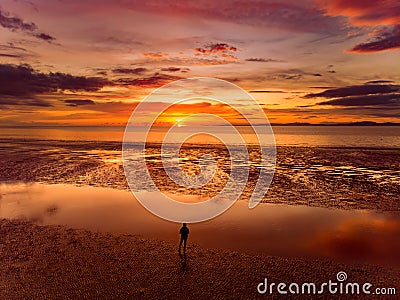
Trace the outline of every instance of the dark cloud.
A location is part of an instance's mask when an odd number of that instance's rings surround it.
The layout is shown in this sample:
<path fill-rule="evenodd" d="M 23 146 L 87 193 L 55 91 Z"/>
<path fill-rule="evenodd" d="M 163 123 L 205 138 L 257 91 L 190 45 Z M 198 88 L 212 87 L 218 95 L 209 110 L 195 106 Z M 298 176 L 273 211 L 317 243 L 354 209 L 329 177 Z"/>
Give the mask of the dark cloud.
<path fill-rule="evenodd" d="M 365 82 L 365 84 L 381 84 L 392 83 L 395 81 L 389 80 L 375 80 L 371 81 Z"/>
<path fill-rule="evenodd" d="M 235 55 L 237 48 L 231 45 L 224 43 L 213 43 L 215 44 L 210 44 L 200 48 L 195 48 L 194 50 L 195 52 L 195 56 L 199 57 L 212 58 L 224 63 L 234 62 L 238 60 L 238 59 Z"/>
<path fill-rule="evenodd" d="M 359 109 L 359 114 L 372 115 L 377 116 L 378 112 L 381 113 L 387 114 L 387 110 L 391 110 L 392 114 L 396 110 L 400 109 L 400 85 L 386 84 L 387 80 L 375 80 L 373 81 L 369 81 L 367 84 L 328 89 L 320 93 L 307 94 L 303 97 L 308 98 L 328 98 L 329 100 L 316 103 L 314 106 L 326 105 L 336 107 L 344 107 L 341 109 Z M 376 84 L 378 83 L 384 83 L 382 84 Z"/>
<path fill-rule="evenodd" d="M 24 48 L 16 46 L 12 43 L 6 43 L 8 44 L 4 44 L 0 45 L 0 50 L 5 51 L 16 50 L 26 52 L 28 51 Z"/>
<path fill-rule="evenodd" d="M 27 97 L 32 97 L 39 94 L 54 92 L 59 90 L 82 91 L 96 91 L 108 84 L 110 84 L 107 80 L 97 77 L 73 76 L 74 75 L 59 72 L 55 73 L 45 73 L 37 72 L 28 65 L 0 64 L 0 96 Z"/>
<path fill-rule="evenodd" d="M 174 80 L 181 79 L 181 77 L 168 75 L 164 74 L 157 73 L 153 75 L 154 76 L 139 78 L 134 79 L 128 78 L 120 78 L 114 81 L 114 83 L 118 85 L 135 86 L 143 86 L 156 87 L 165 84 Z"/>
<path fill-rule="evenodd" d="M 296 115 L 303 117 L 307 115 L 316 115 L 329 118 L 335 119 L 338 115 L 342 116 L 355 117 L 359 118 L 360 117 L 368 118 L 373 117 L 391 117 L 398 118 L 400 112 L 400 108 L 392 106 L 338 106 L 331 106 L 331 108 L 321 108 L 317 105 L 318 106 L 309 106 L 290 108 L 264 108 L 264 112 L 271 114 L 288 115 L 292 117 Z"/>
<path fill-rule="evenodd" d="M 20 58 L 23 58 L 35 56 L 35 55 L 25 49 L 24 48 L 15 46 L 13 43 L 9 43 L 7 44 L 0 44 L 0 57 Z"/>
<path fill-rule="evenodd" d="M 71 106 L 73 107 L 85 105 L 93 105 L 96 103 L 92 100 L 88 99 L 68 99 L 63 101 L 68 105 L 66 106 Z"/>
<path fill-rule="evenodd" d="M 280 79 L 289 80 L 298 80 L 303 78 L 306 76 L 320 77 L 323 76 L 319 73 L 314 73 L 310 72 L 300 69 L 287 69 L 289 70 L 284 70 L 271 72 L 267 79 L 270 80 L 282 80 Z"/>
<path fill-rule="evenodd" d="M 147 70 L 147 69 L 143 67 L 140 67 L 136 68 L 118 68 L 111 70 L 116 74 L 130 74 L 137 75 L 141 74 Z"/>
<path fill-rule="evenodd" d="M 319 102 L 318 105 L 344 106 L 372 106 L 389 107 L 393 107 L 400 108 L 400 94 L 383 94 L 385 95 L 379 94 L 381 95 L 372 95 L 354 96 L 336 99 L 331 100 L 327 101 Z"/>
<path fill-rule="evenodd" d="M 45 41 L 50 42 L 55 40 L 56 39 L 52 36 L 48 34 L 42 33 L 38 33 L 40 34 L 34 34 L 34 36 Z"/>
<path fill-rule="evenodd" d="M 237 50 L 237 48 L 228 44 L 224 43 L 216 43 L 214 44 L 210 44 L 204 47 L 199 48 L 195 48 L 195 51 L 199 52 L 203 54 L 215 54 L 232 52 L 236 52 Z"/>
<path fill-rule="evenodd" d="M 5 28 L 9 29 L 13 31 L 19 30 L 27 32 L 33 32 L 37 30 L 37 26 L 33 22 L 29 23 L 25 22 L 20 18 L 15 16 L 10 16 L 10 13 L 4 11 L 0 9 L 0 25 Z"/>
<path fill-rule="evenodd" d="M 282 60 L 267 58 L 269 59 L 263 58 L 247 58 L 249 59 L 246 59 L 246 61 L 253 62 L 270 63 L 268 62 L 287 62 L 283 60 Z"/>
<path fill-rule="evenodd" d="M 0 53 L 0 57 L 4 57 L 17 58 L 21 58 L 21 57 L 20 55 L 12 54 Z"/>
<path fill-rule="evenodd" d="M 37 32 L 38 28 L 36 24 L 32 22 L 29 23 L 24 21 L 20 18 L 16 16 L 11 16 L 10 13 L 4 11 L 0 9 L 0 26 L 1 26 L 12 31 L 21 31 L 42 40 L 49 42 L 51 42 L 55 40 L 55 38 L 49 34 Z"/>
<path fill-rule="evenodd" d="M 235 62 L 239 59 L 235 55 L 237 48 L 231 45 L 224 43 L 212 43 L 214 44 L 209 44 L 203 47 L 193 49 L 195 52 L 194 56 L 199 57 L 206 58 L 207 60 L 211 59 L 211 61 L 203 61 L 203 63 L 210 64 L 222 64 Z M 198 62 L 200 65 L 201 63 L 199 60 Z"/>
<path fill-rule="evenodd" d="M 188 68 L 172 67 L 168 67 L 166 68 L 162 68 L 161 71 L 172 72 L 176 72 L 180 71 L 185 72 L 189 70 Z"/>
<path fill-rule="evenodd" d="M 329 89 L 320 93 L 314 93 L 306 95 L 305 98 L 315 98 L 317 97 L 332 98 L 363 95 L 380 94 L 386 94 L 400 91 L 400 85 L 394 85 L 386 84 L 388 85 L 378 84 L 368 84 L 364 85 L 350 86 L 339 88 Z"/>
<path fill-rule="evenodd" d="M 31 98 L 22 98 L 4 97 L 4 96 L 0 98 L 0 106 L 26 106 L 47 107 L 52 107 L 53 105 L 47 101 L 41 99 Z"/>
<path fill-rule="evenodd" d="M 392 27 L 379 30 L 376 30 L 371 38 L 365 42 L 357 45 L 350 49 L 349 52 L 362 53 L 367 53 L 378 52 L 388 50 L 400 49 L 400 24 Z"/>

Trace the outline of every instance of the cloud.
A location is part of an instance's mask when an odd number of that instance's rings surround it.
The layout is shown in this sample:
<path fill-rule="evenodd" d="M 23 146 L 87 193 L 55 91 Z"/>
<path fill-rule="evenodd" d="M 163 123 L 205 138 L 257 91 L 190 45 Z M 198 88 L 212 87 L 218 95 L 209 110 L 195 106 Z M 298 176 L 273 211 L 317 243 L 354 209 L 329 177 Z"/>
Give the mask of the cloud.
<path fill-rule="evenodd" d="M 46 107 L 52 107 L 53 105 L 47 101 L 41 99 L 31 98 L 19 98 L 21 99 L 10 97 L 4 97 L 4 96 L 0 98 L 0 106 L 25 106 Z"/>
<path fill-rule="evenodd" d="M 141 74 L 147 70 L 147 69 L 143 67 L 140 67 L 136 68 L 118 68 L 111 70 L 116 74 L 132 74 L 137 75 Z"/>
<path fill-rule="evenodd" d="M 319 102 L 315 105 L 343 106 L 352 107 L 372 107 L 375 109 L 395 109 L 400 108 L 400 85 L 391 84 L 387 84 L 388 80 L 372 80 L 363 85 L 358 85 L 329 89 L 319 93 L 314 93 L 305 95 L 304 98 L 327 98 L 330 100 Z M 376 84 L 381 83 L 383 84 Z"/>
<path fill-rule="evenodd" d="M 351 23 L 358 26 L 374 26 L 394 24 L 400 24 L 400 16 L 399 11 L 400 5 L 397 0 L 378 1 L 374 0 L 353 0 L 349 1 L 345 0 L 317 0 L 318 3 L 324 7 L 329 15 L 340 15 L 348 17 Z"/>
<path fill-rule="evenodd" d="M 269 58 L 268 59 L 262 58 L 249 58 L 247 59 L 246 60 L 246 61 L 253 62 L 269 63 L 272 62 L 285 62 L 287 61 L 277 59 L 273 59 Z"/>
<path fill-rule="evenodd" d="M 365 42 L 356 45 L 347 52 L 360 53 L 370 53 L 383 51 L 388 50 L 394 50 L 400 48 L 400 24 L 390 28 L 386 28 L 374 31 L 371 38 Z"/>
<path fill-rule="evenodd" d="M 28 51 L 24 48 L 15 46 L 14 44 L 10 42 L 10 43 L 0 45 L 0 50 L 5 51 L 14 50 L 23 51 L 21 52 L 26 52 Z"/>
<path fill-rule="evenodd" d="M 168 75 L 164 74 L 157 73 L 152 76 L 133 79 L 129 78 L 120 78 L 114 81 L 114 83 L 118 85 L 133 86 L 157 87 L 165 84 L 174 80 L 181 79 L 181 77 Z"/>
<path fill-rule="evenodd" d="M 344 1 L 346 0 L 317 0 L 318 4 L 326 10 L 326 14 L 332 16 L 343 16 L 347 17 L 350 24 L 361 29 L 369 28 L 371 30 L 370 37 L 366 42 L 360 43 L 352 47 L 348 52 L 357 53 L 373 53 L 388 50 L 400 49 L 400 3 L 396 0 L 378 1 L 370 0 L 366 1 L 362 0 Z"/>
<path fill-rule="evenodd" d="M 192 49 L 189 53 L 181 51 L 180 52 L 162 53 L 159 52 L 155 53 L 144 53 L 143 55 L 151 60 L 137 61 L 137 63 L 146 64 L 152 63 L 152 60 L 155 60 L 159 63 L 165 65 L 172 65 L 199 66 L 220 65 L 234 63 L 239 59 L 234 54 L 234 50 L 228 50 L 236 47 L 222 43 L 220 44 L 213 44 L 200 48 Z M 161 71 L 172 72 L 178 72 L 176 71 L 186 72 L 190 70 L 189 68 L 185 67 L 165 67 L 161 69 Z M 220 45 L 224 44 L 224 46 Z"/>
<path fill-rule="evenodd" d="M 372 106 L 389 107 L 393 107 L 400 108 L 400 94 L 381 94 L 379 95 L 372 95 L 354 96 L 336 99 L 320 102 L 316 104 L 320 105 L 343 106 Z"/>
<path fill-rule="evenodd" d="M 13 54 L 0 53 L 0 57 L 5 57 L 16 58 L 20 58 L 23 56 L 19 55 Z"/>
<path fill-rule="evenodd" d="M 361 85 L 350 86 L 326 90 L 320 93 L 314 93 L 308 94 L 303 97 L 308 98 L 318 98 L 316 97 L 332 98 L 352 96 L 358 96 L 376 94 L 385 94 L 392 93 L 400 91 L 400 85 L 382 84 L 367 84 Z"/>
<path fill-rule="evenodd" d="M 48 34 L 44 33 L 40 33 L 38 34 L 34 34 L 34 36 L 45 41 L 50 42 L 55 40 L 56 39 L 52 36 Z"/>
<path fill-rule="evenodd" d="M 285 80 L 291 80 L 296 81 L 301 79 L 308 80 L 310 76 L 313 77 L 322 77 L 323 75 L 319 73 L 316 73 L 308 71 L 302 69 L 292 68 L 294 69 L 290 69 L 270 70 L 265 77 L 261 77 L 263 81 L 264 80 L 276 80 L 280 81 Z M 311 79 L 314 80 L 316 79 Z"/>
<path fill-rule="evenodd" d="M 364 83 L 366 84 L 377 84 L 388 83 L 392 83 L 395 81 L 389 80 L 374 80 L 370 81 Z"/>
<path fill-rule="evenodd" d="M 27 31 L 32 32 L 38 29 L 36 25 L 33 22 L 29 23 L 24 22 L 22 19 L 15 16 L 12 17 L 8 12 L 2 11 L 0 8 L 0 25 L 5 28 L 15 31 L 16 30 Z"/>
<path fill-rule="evenodd" d="M 185 72 L 189 71 L 189 68 L 173 67 L 169 67 L 165 68 L 162 68 L 161 71 L 172 72 L 179 72 L 177 71 Z"/>
<path fill-rule="evenodd" d="M 37 56 L 24 48 L 15 46 L 13 43 L 8 43 L 6 44 L 0 44 L 0 57 L 18 58 L 22 58 L 24 59 L 30 57 Z"/>
<path fill-rule="evenodd" d="M 272 0 L 255 1 L 241 0 L 237 0 L 233 3 L 229 0 L 222 0 L 218 1 L 210 0 L 185 1 L 173 0 L 158 1 L 160 0 L 138 1 L 133 2 L 120 0 L 111 2 L 128 9 L 163 15 L 177 15 L 196 20 L 205 20 L 209 22 L 213 20 L 228 22 L 275 29 L 302 32 L 335 33 L 343 31 L 341 24 L 340 19 L 332 16 L 326 16 L 324 11 L 320 7 L 316 6 L 312 0 L 301 1 L 285 0 L 280 1 Z"/>
<path fill-rule="evenodd" d="M 169 56 L 171 54 L 166 53 L 158 52 L 156 53 L 143 53 L 143 56 L 154 59 L 159 59 L 164 58 Z"/>
<path fill-rule="evenodd" d="M 4 11 L 0 9 L 0 26 L 1 26 L 12 31 L 20 31 L 28 34 L 42 40 L 49 42 L 51 42 L 55 40 L 55 38 L 49 34 L 38 32 L 38 28 L 36 24 L 32 22 L 29 23 L 16 16 L 11 16 L 10 13 Z"/>
<path fill-rule="evenodd" d="M 96 103 L 92 100 L 88 99 L 68 99 L 63 101 L 67 104 L 67 106 L 77 107 L 78 106 L 89 105 L 93 105 Z"/>
<path fill-rule="evenodd" d="M 225 54 L 231 52 L 236 52 L 237 50 L 237 48 L 228 44 L 224 43 L 213 43 L 215 44 L 210 44 L 204 47 L 196 48 L 194 50 L 203 54 L 209 55 L 214 54 Z"/>
<path fill-rule="evenodd" d="M 238 59 L 234 54 L 237 50 L 237 48 L 231 45 L 224 43 L 213 43 L 215 44 L 210 44 L 206 46 L 194 49 L 195 53 L 195 56 L 202 56 L 207 58 L 208 59 L 210 58 L 215 60 L 219 60 L 223 62 L 224 63 L 237 61 Z"/>
<path fill-rule="evenodd" d="M 48 74 L 36 71 L 29 65 L 0 64 L 0 96 L 25 97 L 32 97 L 39 94 L 54 92 L 59 90 L 82 91 L 96 91 L 110 83 L 103 78 L 97 77 L 73 76 L 74 75 L 59 72 L 55 73 L 48 73 Z"/>

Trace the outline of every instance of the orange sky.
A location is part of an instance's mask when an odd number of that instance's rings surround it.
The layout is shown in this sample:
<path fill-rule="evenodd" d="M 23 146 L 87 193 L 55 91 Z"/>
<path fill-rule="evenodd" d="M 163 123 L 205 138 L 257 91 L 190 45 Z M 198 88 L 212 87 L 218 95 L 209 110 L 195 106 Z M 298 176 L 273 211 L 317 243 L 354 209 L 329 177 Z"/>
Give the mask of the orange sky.
<path fill-rule="evenodd" d="M 155 89 L 169 82 L 183 78 L 207 76 L 225 79 L 248 91 L 263 108 L 271 123 L 307 122 L 312 123 L 368 121 L 383 122 L 399 122 L 400 108 L 400 25 L 398 1 L 324 0 L 296 1 L 292 0 L 252 2 L 241 0 L 235 2 L 203 0 L 192 2 L 172 1 L 107 1 L 103 0 L 58 2 L 54 1 L 20 1 L 4 0 L 0 8 L 0 126 L 47 125 L 61 126 L 74 125 L 124 126 L 136 105 Z M 234 123 L 240 123 L 240 118 L 225 106 L 204 102 L 178 105 L 164 114 L 160 124 L 174 122 L 193 112 L 219 113 Z"/>

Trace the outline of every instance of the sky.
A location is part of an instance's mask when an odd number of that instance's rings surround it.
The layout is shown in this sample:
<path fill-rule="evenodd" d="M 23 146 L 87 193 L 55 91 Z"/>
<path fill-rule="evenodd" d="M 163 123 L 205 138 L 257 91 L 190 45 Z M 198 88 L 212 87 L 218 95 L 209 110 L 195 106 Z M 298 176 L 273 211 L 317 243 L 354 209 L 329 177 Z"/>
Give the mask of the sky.
<path fill-rule="evenodd" d="M 236 84 L 254 97 L 272 123 L 306 122 L 315 124 L 359 121 L 400 122 L 400 2 L 396 0 L 330 0 L 281 1 L 211 0 L 183 1 L 169 0 L 129 1 L 125 0 L 107 1 L 103 0 L 93 1 L 48 1 L 2 0 L 0 6 L 0 126 L 88 126 L 124 126 L 138 103 L 157 88 L 179 79 L 198 77 L 215 77 Z M 200 100 L 178 105 L 164 114 L 160 124 L 169 124 L 192 113 L 214 113 L 238 123 L 240 118 L 226 105 Z M 161 98 L 159 107 L 149 106 L 149 115 L 164 105 Z"/>

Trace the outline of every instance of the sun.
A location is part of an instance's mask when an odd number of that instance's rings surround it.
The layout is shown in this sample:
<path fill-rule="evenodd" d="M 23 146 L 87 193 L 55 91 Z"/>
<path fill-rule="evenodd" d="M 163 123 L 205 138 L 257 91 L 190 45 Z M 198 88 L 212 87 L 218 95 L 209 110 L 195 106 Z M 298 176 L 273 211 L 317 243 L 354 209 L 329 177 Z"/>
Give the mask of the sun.
<path fill-rule="evenodd" d="M 176 127 L 181 127 L 185 126 L 183 123 L 183 118 L 175 118 L 174 120 L 176 125 L 178 126 Z"/>

